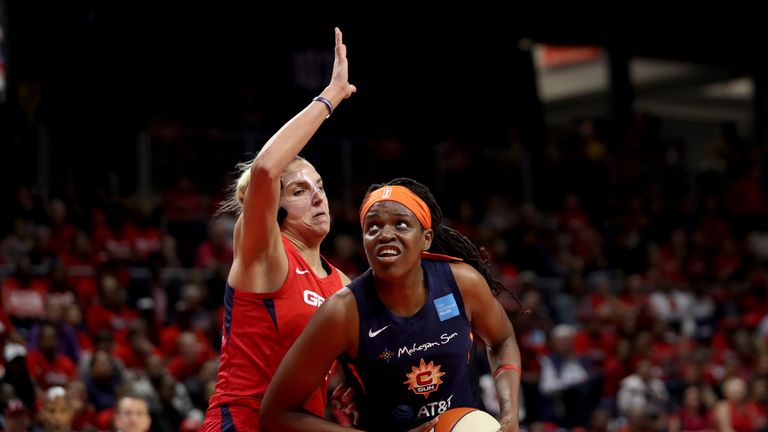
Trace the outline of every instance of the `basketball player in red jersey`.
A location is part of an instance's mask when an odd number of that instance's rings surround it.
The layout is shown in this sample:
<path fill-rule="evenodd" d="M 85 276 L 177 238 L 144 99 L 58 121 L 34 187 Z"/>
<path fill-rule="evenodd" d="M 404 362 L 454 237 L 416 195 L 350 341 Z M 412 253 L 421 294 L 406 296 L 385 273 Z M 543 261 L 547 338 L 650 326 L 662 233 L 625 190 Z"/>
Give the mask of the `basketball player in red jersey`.
<path fill-rule="evenodd" d="M 310 317 L 326 299 L 349 282 L 349 278 L 326 262 L 320 254 L 320 244 L 330 230 L 329 208 L 322 179 L 313 166 L 297 155 L 342 100 L 351 96 L 357 89 L 348 82 L 348 65 L 341 30 L 335 28 L 335 58 L 330 82 L 320 95 L 272 136 L 252 161 L 241 165 L 242 172 L 230 200 L 222 209 L 240 211 L 234 232 L 234 258 L 225 289 L 225 313 L 222 334 L 222 351 L 215 393 L 210 400 L 201 431 L 258 431 L 261 400 L 282 358 L 306 325 Z M 310 412 L 322 416 L 325 404 L 325 388 L 318 388 L 303 407 Z"/>

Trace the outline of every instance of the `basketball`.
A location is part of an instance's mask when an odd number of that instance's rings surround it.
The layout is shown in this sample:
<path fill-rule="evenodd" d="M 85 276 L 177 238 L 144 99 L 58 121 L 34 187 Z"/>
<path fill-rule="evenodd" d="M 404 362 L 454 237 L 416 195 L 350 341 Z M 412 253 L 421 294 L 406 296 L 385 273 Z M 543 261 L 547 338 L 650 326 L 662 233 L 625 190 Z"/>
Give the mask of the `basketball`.
<path fill-rule="evenodd" d="M 491 415 L 481 410 L 474 408 L 459 407 L 450 409 L 439 415 L 439 419 L 434 429 L 434 432 L 497 432 L 500 426 L 499 422 Z"/>

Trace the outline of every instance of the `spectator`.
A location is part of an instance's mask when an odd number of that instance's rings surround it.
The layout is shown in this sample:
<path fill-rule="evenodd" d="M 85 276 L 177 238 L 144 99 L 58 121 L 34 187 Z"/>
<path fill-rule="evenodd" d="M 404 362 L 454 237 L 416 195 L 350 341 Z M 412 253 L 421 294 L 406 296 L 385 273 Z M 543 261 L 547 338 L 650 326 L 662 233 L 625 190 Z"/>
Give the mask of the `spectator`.
<path fill-rule="evenodd" d="M 67 220 L 67 206 L 65 202 L 60 199 L 52 199 L 48 207 L 49 223 L 51 230 L 51 247 L 57 254 L 61 255 L 67 252 L 69 246 L 77 231 L 76 227 Z"/>
<path fill-rule="evenodd" d="M 149 404 L 150 413 L 155 418 L 162 417 L 165 412 L 165 405 L 173 407 L 174 412 L 187 413 L 193 408 L 189 393 L 183 384 L 173 380 L 166 366 L 161 358 L 153 355 L 148 358 L 146 367 L 145 376 L 138 379 L 133 385 L 133 389 L 135 393 L 143 397 L 145 401 Z M 158 429 L 165 423 L 165 420 L 155 422 L 155 428 Z M 167 378 L 172 379 L 172 386 L 167 382 L 163 382 Z M 167 392 L 161 395 L 161 389 Z"/>
<path fill-rule="evenodd" d="M 113 357 L 106 351 L 98 350 L 93 353 L 88 373 L 84 378 L 89 398 L 98 412 L 115 406 L 118 390 L 123 381 Z"/>
<path fill-rule="evenodd" d="M 144 369 L 147 358 L 151 355 L 161 355 L 161 353 L 151 342 L 147 333 L 147 325 L 143 320 L 139 319 L 130 323 L 127 332 L 126 341 L 117 345 L 114 355 L 121 360 L 127 369 Z"/>
<path fill-rule="evenodd" d="M 0 419 L 0 430 L 7 432 L 28 432 L 32 422 L 29 410 L 20 399 L 11 399 L 6 406 Z"/>
<path fill-rule="evenodd" d="M 24 406 L 30 409 L 35 406 L 36 396 L 35 388 L 28 371 L 27 362 L 27 353 L 26 349 L 23 345 L 15 343 L 6 343 L 3 350 L 4 354 L 5 368 L 5 372 L 0 380 L 0 384 L 7 385 L 11 387 L 15 396 L 23 402 Z"/>
<path fill-rule="evenodd" d="M 629 419 L 631 415 L 637 415 L 648 421 L 648 425 L 663 421 L 665 417 L 669 400 L 667 391 L 663 381 L 653 376 L 653 365 L 648 359 L 642 359 L 636 363 L 635 373 L 622 380 L 618 394 L 617 403 L 619 413 Z"/>
<path fill-rule="evenodd" d="M 63 298 L 56 296 L 48 296 L 46 303 L 46 321 L 37 323 L 30 329 L 28 349 L 33 350 L 38 349 L 38 341 L 43 328 L 46 324 L 50 324 L 56 328 L 58 342 L 56 348 L 57 354 L 63 354 L 76 364 L 79 361 L 80 353 L 79 341 L 75 330 L 65 319 L 65 311 L 68 306 L 64 302 Z"/>
<path fill-rule="evenodd" d="M 211 359 L 211 352 L 205 349 L 195 334 L 188 331 L 180 333 L 177 343 L 177 354 L 171 358 L 168 364 L 168 368 L 172 375 L 181 382 L 183 382 L 196 377 L 202 366 L 206 361 Z"/>
<path fill-rule="evenodd" d="M 63 387 L 56 386 L 50 388 L 46 391 L 42 408 L 39 414 L 39 418 L 45 432 L 68 432 L 72 431 L 72 424 L 74 417 L 74 411 L 67 392 Z"/>
<path fill-rule="evenodd" d="M 72 303 L 65 306 L 64 317 L 65 322 L 73 329 L 77 340 L 77 343 L 80 349 L 80 353 L 85 352 L 91 353 L 93 349 L 93 342 L 87 332 L 83 323 L 82 310 L 80 304 L 76 303 Z"/>
<path fill-rule="evenodd" d="M 232 236 L 233 225 L 228 219 L 220 218 L 214 220 L 209 226 L 208 235 L 208 239 L 202 243 L 197 247 L 196 260 L 195 265 L 207 270 L 214 271 L 222 267 L 228 268 L 232 261 L 233 257 Z"/>
<path fill-rule="evenodd" d="M 138 317 L 138 312 L 129 308 L 126 304 L 126 291 L 115 276 L 110 274 L 105 274 L 100 278 L 101 292 L 99 304 L 92 306 L 87 312 L 87 325 L 91 335 L 96 335 L 100 330 L 105 330 L 113 334 L 114 338 L 118 342 L 123 342 L 125 339 L 129 323 Z"/>
<path fill-rule="evenodd" d="M 147 401 L 138 395 L 129 394 L 121 397 L 118 402 L 114 420 L 114 425 L 117 432 L 145 432 L 149 431 L 152 421 L 150 415 Z"/>
<path fill-rule="evenodd" d="M 764 378 L 759 378 L 752 381 L 750 386 L 751 390 L 751 399 L 749 403 L 750 409 L 755 411 L 757 413 L 758 421 L 758 425 L 761 431 L 766 431 L 768 424 L 768 379 Z"/>
<path fill-rule="evenodd" d="M 53 325 L 49 323 L 45 323 L 40 327 L 39 337 L 37 342 L 39 349 L 30 352 L 27 358 L 27 365 L 31 376 L 36 386 L 42 390 L 46 390 L 51 387 L 56 386 L 66 386 L 68 382 L 76 377 L 77 373 L 77 368 L 74 362 L 66 356 L 58 352 L 59 340 L 59 334 L 57 328 Z"/>
<path fill-rule="evenodd" d="M 586 426 L 589 417 L 587 398 L 590 393 L 589 382 L 590 378 L 587 368 L 583 365 L 581 360 L 573 351 L 573 343 L 576 329 L 563 323 L 551 329 L 551 353 L 540 357 L 541 374 L 539 386 L 542 396 L 542 419 L 565 427 Z"/>
<path fill-rule="evenodd" d="M 695 386 L 690 386 L 685 389 L 683 395 L 682 406 L 675 415 L 670 418 L 669 432 L 714 432 L 717 430 L 713 410 L 704 397 L 700 388 Z"/>
<path fill-rule="evenodd" d="M 48 274 L 58 261 L 58 254 L 52 249 L 51 240 L 51 230 L 45 226 L 37 226 L 35 230 L 33 248 L 29 251 L 28 256 L 37 273 Z"/>
<path fill-rule="evenodd" d="M 14 326 L 7 314 L 5 312 L 5 308 L 0 300 L 0 344 L 1 344 L 7 341 L 12 341 L 18 343 L 24 343 L 24 340 L 18 332 L 16 331 Z"/>
<path fill-rule="evenodd" d="M 26 258 L 28 253 L 32 250 L 34 243 L 33 237 L 34 225 L 27 220 L 20 218 L 14 220 L 12 231 L 0 240 L 0 260 L 9 263 L 14 263 L 21 259 Z"/>
<path fill-rule="evenodd" d="M 156 390 L 159 397 L 160 405 L 160 415 L 155 418 L 157 429 L 163 432 L 173 432 L 178 431 L 179 427 L 184 420 L 186 416 L 191 410 L 191 404 L 188 400 L 182 400 L 178 398 L 177 386 L 184 386 L 169 375 L 163 375 Z M 222 430 L 226 430 L 225 426 Z"/>
<path fill-rule="evenodd" d="M 759 414 L 754 408 L 749 405 L 747 398 L 747 386 L 743 379 L 736 377 L 731 377 L 726 380 L 723 385 L 723 391 L 724 399 L 719 401 L 715 406 L 715 418 L 718 429 L 722 432 L 751 432 L 759 429 L 761 425 L 761 420 Z"/>
<path fill-rule="evenodd" d="M 1 281 L 2 303 L 8 316 L 22 336 L 27 336 L 30 328 L 37 321 L 45 318 L 45 305 L 48 294 L 48 286 L 47 281 L 33 275 L 33 271 L 29 258 L 23 257 L 16 262 L 16 270 L 14 275 L 5 278 Z"/>
<path fill-rule="evenodd" d="M 192 314 L 194 311 L 190 310 L 185 301 L 178 301 L 176 304 L 176 320 L 161 330 L 160 335 L 160 349 L 166 357 L 176 356 L 178 349 L 178 345 L 179 335 L 184 332 L 192 332 L 200 343 L 203 350 L 208 352 L 213 355 L 212 349 L 205 333 L 202 329 L 193 327 L 192 320 Z"/>
<path fill-rule="evenodd" d="M 82 380 L 72 380 L 67 387 L 67 392 L 74 415 L 72 424 L 74 430 L 81 432 L 94 432 L 98 430 L 99 419 L 96 410 L 90 402 L 88 398 L 87 390 Z"/>

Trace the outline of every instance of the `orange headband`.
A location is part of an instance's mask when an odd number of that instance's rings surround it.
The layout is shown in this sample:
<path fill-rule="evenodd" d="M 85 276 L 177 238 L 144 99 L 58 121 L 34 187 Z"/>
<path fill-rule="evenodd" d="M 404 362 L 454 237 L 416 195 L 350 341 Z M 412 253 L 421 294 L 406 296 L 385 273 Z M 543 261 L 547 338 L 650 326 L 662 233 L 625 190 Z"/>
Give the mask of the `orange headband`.
<path fill-rule="evenodd" d="M 360 215 L 360 219 L 361 225 L 364 230 L 364 219 L 366 214 L 373 204 L 382 201 L 392 201 L 400 203 L 413 212 L 416 217 L 425 229 L 431 228 L 431 214 L 429 208 L 426 203 L 409 189 L 402 186 L 384 186 L 370 193 L 361 208 Z"/>

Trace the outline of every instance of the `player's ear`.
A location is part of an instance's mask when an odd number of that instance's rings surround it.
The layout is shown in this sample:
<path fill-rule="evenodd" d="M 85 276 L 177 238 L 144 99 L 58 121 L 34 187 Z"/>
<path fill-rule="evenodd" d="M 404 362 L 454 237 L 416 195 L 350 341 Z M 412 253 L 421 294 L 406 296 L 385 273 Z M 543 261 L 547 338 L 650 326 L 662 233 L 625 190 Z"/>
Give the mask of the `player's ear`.
<path fill-rule="evenodd" d="M 433 239 L 434 231 L 431 229 L 426 229 L 424 232 L 424 237 L 425 241 L 424 244 L 423 251 L 428 251 L 431 246 L 431 244 Z"/>

